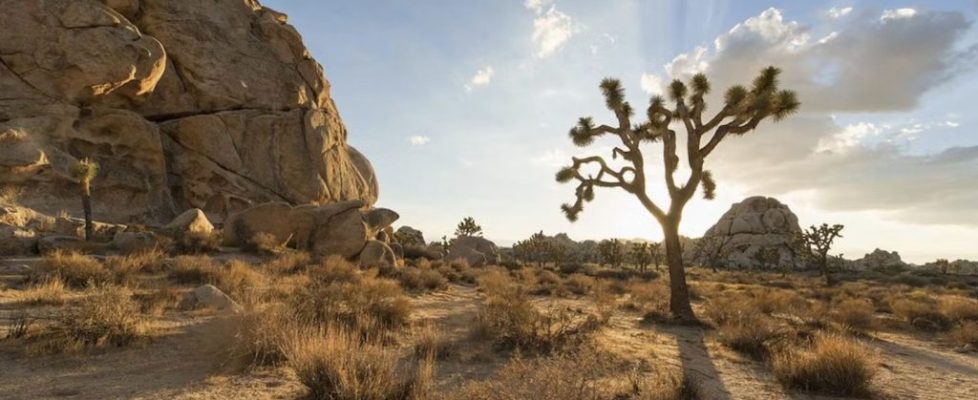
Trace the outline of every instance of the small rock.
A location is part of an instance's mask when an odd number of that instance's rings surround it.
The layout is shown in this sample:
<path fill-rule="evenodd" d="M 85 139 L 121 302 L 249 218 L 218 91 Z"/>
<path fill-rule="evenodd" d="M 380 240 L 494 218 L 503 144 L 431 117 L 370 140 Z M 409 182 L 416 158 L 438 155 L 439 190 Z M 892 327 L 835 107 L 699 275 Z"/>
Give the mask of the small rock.
<path fill-rule="evenodd" d="M 360 255 L 359 264 L 364 267 L 378 267 L 382 268 L 389 267 L 393 267 L 397 264 L 395 252 L 384 243 L 376 240 L 369 240 Z"/>
<path fill-rule="evenodd" d="M 208 284 L 199 287 L 194 290 L 192 294 L 195 306 L 203 308 L 214 308 L 220 310 L 224 310 L 239 311 L 241 307 L 225 293 L 213 285 Z"/>
<path fill-rule="evenodd" d="M 198 235 L 207 236 L 213 233 L 214 227 L 201 209 L 195 208 L 186 211 L 175 218 L 162 229 L 163 233 L 172 237 L 177 238 L 189 235 Z"/>

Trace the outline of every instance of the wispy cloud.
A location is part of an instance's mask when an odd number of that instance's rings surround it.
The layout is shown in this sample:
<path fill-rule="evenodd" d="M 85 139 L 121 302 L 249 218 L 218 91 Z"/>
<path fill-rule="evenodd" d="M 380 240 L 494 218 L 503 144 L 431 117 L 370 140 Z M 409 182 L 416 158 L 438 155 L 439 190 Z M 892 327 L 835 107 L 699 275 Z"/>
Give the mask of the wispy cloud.
<path fill-rule="evenodd" d="M 832 7 L 827 13 L 829 17 L 835 19 L 843 17 L 851 13 L 854 7 L 841 7 L 843 8 L 836 7 Z"/>
<path fill-rule="evenodd" d="M 880 18 L 882 21 L 898 19 L 905 19 L 914 17 L 917 13 L 916 9 L 910 8 L 899 8 L 901 9 L 889 10 L 885 10 Z"/>
<path fill-rule="evenodd" d="M 577 33 L 578 29 L 570 16 L 558 10 L 551 0 L 526 0 L 523 5 L 536 15 L 533 22 L 534 27 L 531 38 L 535 48 L 535 57 L 544 58 L 551 56 L 561 49 L 568 40 Z"/>
<path fill-rule="evenodd" d="M 422 146 L 430 142 L 431 138 L 427 136 L 417 135 L 413 136 L 411 136 L 408 140 L 412 146 Z"/>
<path fill-rule="evenodd" d="M 495 74 L 493 67 L 489 66 L 484 67 L 486 68 L 479 69 L 476 73 L 465 86 L 466 91 L 471 91 L 476 88 L 481 87 L 487 86 L 491 81 Z"/>

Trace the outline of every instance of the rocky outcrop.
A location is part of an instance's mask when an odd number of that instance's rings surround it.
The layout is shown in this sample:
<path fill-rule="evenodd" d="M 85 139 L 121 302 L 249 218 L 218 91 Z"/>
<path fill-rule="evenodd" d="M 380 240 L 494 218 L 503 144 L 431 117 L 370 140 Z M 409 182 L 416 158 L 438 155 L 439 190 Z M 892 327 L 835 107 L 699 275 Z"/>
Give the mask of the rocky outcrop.
<path fill-rule="evenodd" d="M 445 257 L 446 261 L 464 260 L 471 266 L 480 267 L 498 263 L 499 259 L 499 254 L 497 246 L 491 241 L 482 237 L 468 236 L 462 236 L 453 240 L 447 255 Z"/>
<path fill-rule="evenodd" d="M 757 196 L 748 198 L 734 205 L 697 242 L 692 257 L 694 261 L 702 265 L 714 264 L 718 267 L 739 268 L 768 268 L 799 267 L 803 264 L 795 255 L 792 244 L 794 239 L 801 231 L 797 217 L 788 207 L 775 199 Z"/>
<path fill-rule="evenodd" d="M 862 258 L 849 263 L 849 267 L 860 270 L 887 271 L 899 271 L 908 268 L 909 264 L 903 262 L 900 256 L 896 251 L 890 252 L 877 248 L 872 252 L 867 254 Z"/>
<path fill-rule="evenodd" d="M 93 183 L 94 214 L 97 221 L 163 223 L 184 210 L 197 207 L 219 222 L 235 212 L 259 203 L 320 204 L 359 199 L 369 207 L 378 197 L 376 177 L 368 160 L 347 144 L 347 131 L 329 94 L 329 84 L 285 16 L 250 0 L 182 1 L 158 0 L 0 0 L 0 114 L 0 184 L 20 190 L 19 203 L 48 214 L 80 208 L 76 186 L 68 170 L 77 159 L 91 158 L 100 164 L 102 173 Z"/>
<path fill-rule="evenodd" d="M 394 233 L 395 240 L 403 246 L 407 246 L 422 247 L 427 245 L 422 232 L 409 226 L 400 226 Z"/>
<path fill-rule="evenodd" d="M 396 212 L 382 208 L 363 210 L 363 201 L 349 201 L 320 206 L 306 205 L 294 207 L 284 203 L 270 203 L 260 204 L 231 215 L 223 228 L 223 243 L 228 246 L 246 247 L 255 245 L 256 239 L 260 236 L 276 240 L 278 246 L 291 246 L 301 250 L 307 250 L 319 257 L 338 256 L 352 260 L 362 253 L 369 242 L 376 242 L 391 250 L 384 242 L 374 240 L 399 217 Z"/>

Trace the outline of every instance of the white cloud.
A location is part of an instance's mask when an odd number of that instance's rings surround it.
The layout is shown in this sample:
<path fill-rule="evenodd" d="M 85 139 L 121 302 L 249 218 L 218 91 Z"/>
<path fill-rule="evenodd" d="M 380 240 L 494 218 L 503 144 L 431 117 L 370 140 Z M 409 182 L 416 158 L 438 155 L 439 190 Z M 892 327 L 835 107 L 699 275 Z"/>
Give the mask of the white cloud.
<path fill-rule="evenodd" d="M 829 137 L 820 140 L 815 152 L 844 152 L 856 147 L 867 137 L 879 135 L 883 130 L 883 128 L 872 123 L 863 123 L 851 124 L 846 126 L 839 132 Z"/>
<path fill-rule="evenodd" d="M 889 10 L 885 10 L 880 18 L 883 21 L 899 19 L 906 19 L 911 18 L 918 14 L 916 9 L 910 8 L 899 8 L 901 9 Z"/>
<path fill-rule="evenodd" d="M 490 83 L 495 73 L 494 69 L 490 66 L 486 67 L 478 70 L 476 73 L 465 86 L 466 91 L 471 91 L 475 88 L 486 86 Z"/>
<path fill-rule="evenodd" d="M 543 12 L 543 6 L 549 1 L 533 0 L 528 0 L 525 4 L 529 9 L 533 10 L 536 16 L 533 22 L 534 28 L 531 37 L 535 47 L 535 56 L 538 58 L 545 58 L 555 53 L 562 48 L 567 41 L 578 31 L 571 17 L 557 9 L 555 5 L 551 5 L 547 11 Z"/>
<path fill-rule="evenodd" d="M 640 85 L 642 90 L 649 94 L 656 95 L 663 93 L 664 82 L 659 76 L 652 74 L 645 73 L 641 75 Z"/>
<path fill-rule="evenodd" d="M 947 127 L 954 128 L 956 128 L 960 126 L 960 124 L 956 122 L 952 121 L 945 121 L 944 125 Z"/>
<path fill-rule="evenodd" d="M 427 136 L 417 135 L 413 136 L 412 136 L 408 139 L 411 144 L 411 145 L 418 146 L 422 146 L 430 142 L 431 138 Z"/>
<path fill-rule="evenodd" d="M 843 17 L 847 15 L 853 11 L 853 7 L 846 7 L 840 8 L 836 7 L 832 7 L 828 12 L 829 17 L 836 19 Z"/>
<path fill-rule="evenodd" d="M 819 44 L 825 44 L 834 39 L 838 37 L 838 32 L 831 32 L 831 33 L 827 35 L 818 41 Z"/>
<path fill-rule="evenodd" d="M 532 10 L 535 14 L 541 14 L 544 8 L 551 4 L 555 0 L 524 0 L 524 6 L 528 9 Z"/>

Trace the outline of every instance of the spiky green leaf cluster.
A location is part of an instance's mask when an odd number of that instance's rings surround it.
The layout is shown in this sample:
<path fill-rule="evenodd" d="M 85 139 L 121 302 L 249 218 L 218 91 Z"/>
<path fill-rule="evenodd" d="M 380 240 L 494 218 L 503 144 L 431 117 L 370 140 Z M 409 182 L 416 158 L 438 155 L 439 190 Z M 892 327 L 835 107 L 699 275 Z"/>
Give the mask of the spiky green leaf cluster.
<path fill-rule="evenodd" d="M 590 117 L 583 117 L 579 119 L 578 124 L 569 131 L 569 135 L 575 145 L 582 147 L 590 145 L 594 140 L 595 136 L 593 119 Z"/>
<path fill-rule="evenodd" d="M 712 176 L 711 171 L 706 170 L 702 172 L 703 195 L 705 200 L 711 200 L 715 199 L 716 184 Z"/>
<path fill-rule="evenodd" d="M 566 203 L 561 205 L 561 209 L 562 211 L 570 222 L 576 222 L 583 207 L 578 203 L 574 205 L 566 204 Z"/>
<path fill-rule="evenodd" d="M 560 183 L 564 183 L 568 182 L 574 178 L 576 170 L 572 167 L 564 167 L 557 172 L 556 177 L 556 181 Z"/>
<path fill-rule="evenodd" d="M 690 85 L 693 89 L 693 94 L 695 95 L 702 96 L 709 93 L 711 86 L 709 81 L 705 74 L 701 73 L 697 73 L 691 80 Z"/>
<path fill-rule="evenodd" d="M 72 166 L 72 174 L 75 179 L 81 182 L 91 182 L 98 175 L 99 169 L 99 165 L 94 161 L 88 158 L 79 161 Z"/>
<path fill-rule="evenodd" d="M 682 81 L 678 80 L 673 80 L 669 87 L 669 92 L 670 98 L 674 101 L 679 101 L 685 98 L 687 91 L 687 87 Z"/>
<path fill-rule="evenodd" d="M 600 87 L 605 98 L 607 107 L 612 111 L 616 111 L 625 103 L 624 96 L 624 90 L 619 80 L 611 78 L 606 78 L 601 81 Z"/>

